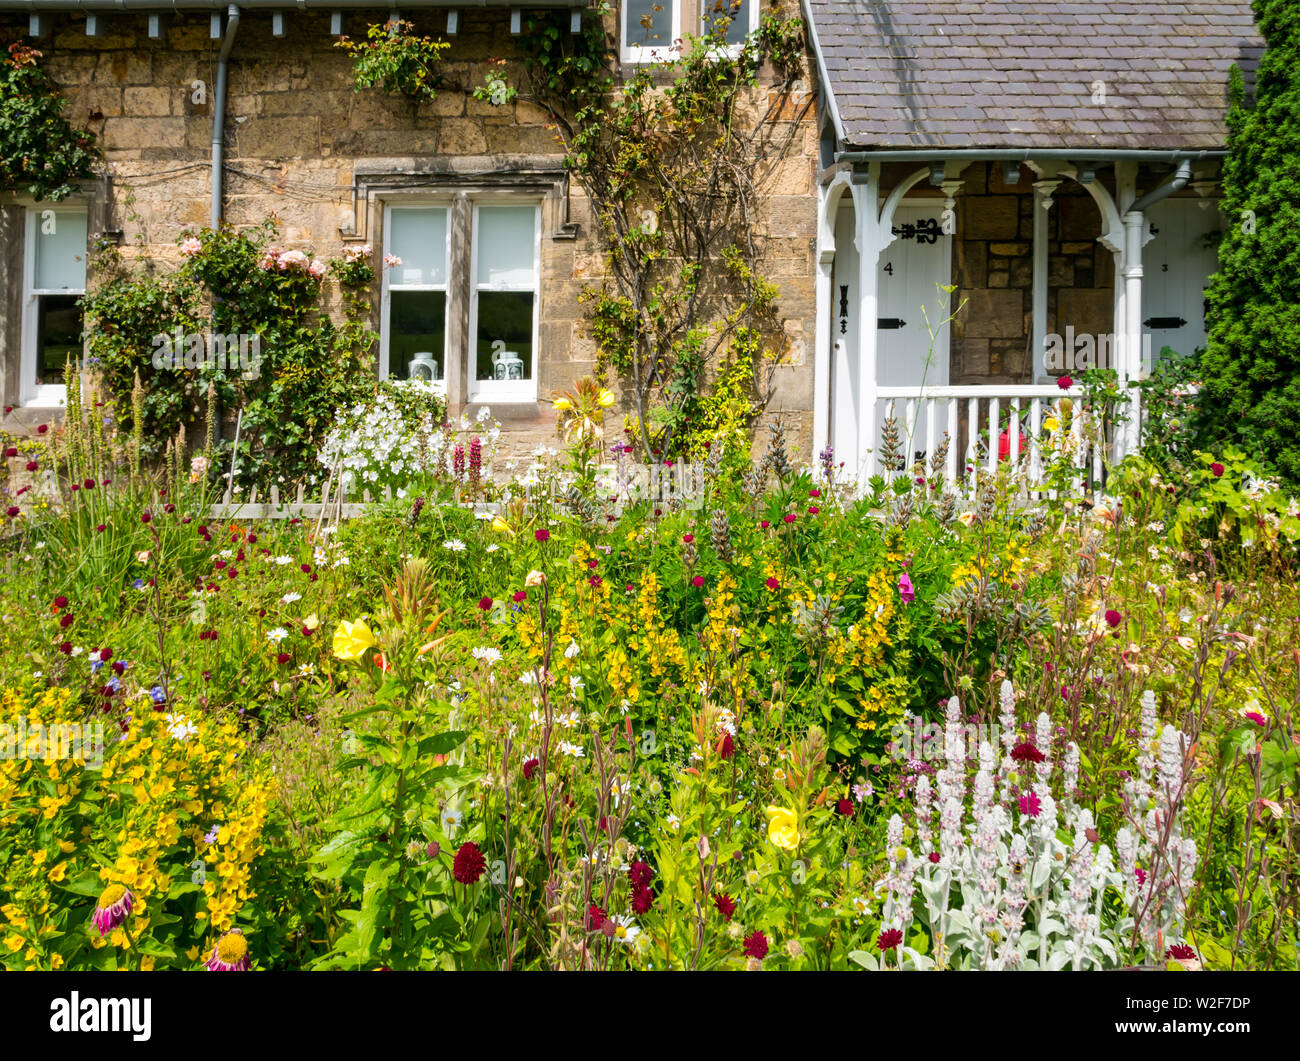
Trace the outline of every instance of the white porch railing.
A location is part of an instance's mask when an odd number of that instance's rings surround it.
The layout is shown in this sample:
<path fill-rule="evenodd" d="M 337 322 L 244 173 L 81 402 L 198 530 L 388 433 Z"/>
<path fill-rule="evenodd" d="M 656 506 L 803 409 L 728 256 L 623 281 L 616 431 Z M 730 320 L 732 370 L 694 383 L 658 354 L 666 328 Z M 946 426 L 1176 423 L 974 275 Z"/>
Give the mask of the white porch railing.
<path fill-rule="evenodd" d="M 868 428 L 874 452 L 869 456 L 869 475 L 880 471 L 881 430 L 889 416 L 894 416 L 907 471 L 921 454 L 928 474 L 937 445 L 947 436 L 948 448 L 941 472 L 950 489 L 973 488 L 978 472 L 996 473 L 1000 464 L 1009 464 L 1025 494 L 1051 493 L 1051 469 L 1067 469 L 1072 493 L 1098 492 L 1103 476 L 1103 445 L 1098 444 L 1095 425 L 1081 410 L 1081 391 L 1074 387 L 1064 390 L 1055 385 L 1012 385 L 983 384 L 955 386 L 878 386 Z M 1070 398 L 1070 409 L 1065 416 L 1058 402 Z"/>

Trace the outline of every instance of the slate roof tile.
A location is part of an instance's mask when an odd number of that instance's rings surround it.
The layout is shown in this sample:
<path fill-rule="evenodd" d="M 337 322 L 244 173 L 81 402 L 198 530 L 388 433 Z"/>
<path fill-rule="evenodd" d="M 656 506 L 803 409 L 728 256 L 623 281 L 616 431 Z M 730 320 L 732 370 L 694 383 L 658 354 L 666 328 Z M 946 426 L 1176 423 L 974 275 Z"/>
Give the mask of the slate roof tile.
<path fill-rule="evenodd" d="M 1263 45 L 1256 30 L 1249 0 L 1191 0 L 1185 3 L 1142 3 L 1131 0 L 1009 0 L 987 3 L 922 0 L 808 0 L 849 147 L 950 146 L 1220 148 L 1227 138 L 1224 116 L 1228 67 L 1236 61 L 1250 84 Z M 1106 82 L 1106 104 L 1092 104 L 1093 81 Z"/>

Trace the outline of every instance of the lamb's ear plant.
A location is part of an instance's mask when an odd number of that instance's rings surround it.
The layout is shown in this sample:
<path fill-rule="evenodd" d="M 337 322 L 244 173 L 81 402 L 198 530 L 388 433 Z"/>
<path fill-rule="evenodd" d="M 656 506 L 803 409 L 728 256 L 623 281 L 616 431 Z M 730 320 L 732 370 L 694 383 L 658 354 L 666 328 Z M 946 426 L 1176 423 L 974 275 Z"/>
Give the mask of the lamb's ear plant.
<path fill-rule="evenodd" d="M 351 903 L 339 913 L 347 925 L 314 967 L 363 969 L 381 966 L 402 969 L 473 965 L 492 918 L 482 907 L 484 859 L 457 856 L 453 872 L 453 841 L 477 855 L 478 847 L 451 824 L 458 816 L 444 817 L 445 794 L 470 781 L 472 773 L 448 757 L 465 741 L 465 732 L 444 730 L 437 720 L 445 719 L 451 706 L 430 696 L 427 688 L 443 675 L 449 635 L 435 636 L 445 614 L 432 612 L 433 585 L 426 561 L 410 560 L 394 586 L 385 590 L 386 606 L 376 617 L 378 636 L 363 617 L 340 626 L 334 637 L 335 656 L 354 662 L 373 691 L 367 705 L 343 718 L 346 724 L 366 727 L 350 737 L 356 751 L 340 765 L 361 771 L 356 798 L 330 821 L 331 838 L 314 856 L 317 878 L 338 881 Z"/>
<path fill-rule="evenodd" d="M 967 744 L 957 697 L 949 701 L 944 738 L 944 764 L 932 789 L 927 775 L 917 778 L 914 803 L 916 851 L 907 843 L 903 818 L 896 813 L 889 822 L 886 847 L 889 869 L 879 886 L 884 902 L 878 957 L 862 950 L 850 956 L 866 968 L 1081 970 L 1164 964 L 1167 947 L 1181 944 L 1188 896 L 1196 871 L 1197 845 L 1181 833 L 1181 818 L 1191 776 L 1187 738 L 1170 724 L 1159 731 L 1154 696 L 1144 694 L 1137 775 L 1128 785 L 1130 824 L 1116 831 L 1113 848 L 1102 841 L 1092 810 L 1077 802 L 1080 761 L 1079 747 L 1070 742 L 1059 760 L 1053 756 L 1053 724 L 1045 713 L 1039 715 L 1032 735 L 1022 738 L 1016 723 L 1014 689 L 1005 681 L 1001 690 L 1000 740 L 981 742 L 973 785 L 967 790 Z M 928 942 L 928 954 L 916 945 L 918 939 Z"/>

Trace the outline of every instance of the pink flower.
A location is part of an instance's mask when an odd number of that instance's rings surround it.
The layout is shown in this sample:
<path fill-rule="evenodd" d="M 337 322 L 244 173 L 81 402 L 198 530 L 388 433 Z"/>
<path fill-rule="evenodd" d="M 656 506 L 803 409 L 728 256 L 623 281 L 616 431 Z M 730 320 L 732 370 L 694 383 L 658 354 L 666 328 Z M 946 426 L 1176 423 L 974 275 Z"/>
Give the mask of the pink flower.
<path fill-rule="evenodd" d="M 694 537 L 692 533 L 687 533 L 683 535 L 683 543 L 689 544 L 694 541 Z"/>
<path fill-rule="evenodd" d="M 399 267 L 403 264 L 402 260 L 399 256 L 388 254 L 384 255 L 384 265 L 390 268 Z"/>
<path fill-rule="evenodd" d="M 1210 469 L 1215 477 L 1221 477 L 1225 471 L 1225 466 L 1220 463 L 1216 462 L 1211 464 Z"/>
<path fill-rule="evenodd" d="M 118 884 L 111 884 L 102 892 L 92 916 L 93 924 L 102 936 L 123 925 L 133 909 L 134 899 L 132 894 L 125 886 Z"/>
<path fill-rule="evenodd" d="M 765 582 L 766 587 L 771 591 L 777 591 L 780 587 L 780 581 L 774 577 L 769 577 Z"/>
<path fill-rule="evenodd" d="M 693 586 L 697 588 L 704 586 L 705 580 L 703 576 L 698 575 L 693 577 L 691 581 Z"/>
<path fill-rule="evenodd" d="M 314 278 L 318 279 L 325 274 L 327 267 L 325 263 L 318 259 L 312 259 L 307 268 L 308 273 Z"/>
<path fill-rule="evenodd" d="M 899 575 L 898 586 L 900 597 L 904 603 L 911 603 L 915 598 L 914 587 L 907 573 Z"/>
<path fill-rule="evenodd" d="M 202 250 L 202 242 L 196 237 L 191 236 L 184 241 L 181 246 L 181 252 L 187 256 L 192 256 L 198 253 Z"/>
<path fill-rule="evenodd" d="M 535 540 L 540 543 L 546 542 L 550 538 L 550 533 L 548 529 L 542 528 L 535 531 Z"/>
<path fill-rule="evenodd" d="M 1061 375 L 1057 380 L 1058 387 L 1063 390 L 1068 390 L 1073 386 L 1074 382 L 1070 376 L 1066 375 Z"/>
<path fill-rule="evenodd" d="M 1041 809 L 1041 802 L 1037 794 L 1031 791 L 1021 795 L 1019 799 L 1019 804 L 1021 812 L 1028 817 L 1033 818 L 1037 817 Z"/>
<path fill-rule="evenodd" d="M 1112 609 L 1106 611 L 1104 617 L 1107 624 L 1112 628 L 1117 627 L 1121 622 L 1123 617 L 1120 612 Z"/>
<path fill-rule="evenodd" d="M 797 515 L 793 513 L 790 513 L 783 516 L 783 522 L 787 524 L 793 523 L 797 519 Z"/>
<path fill-rule="evenodd" d="M 490 610 L 493 604 L 493 598 L 485 596 L 478 603 L 478 608 L 483 611 L 487 611 Z"/>
<path fill-rule="evenodd" d="M 1267 718 L 1261 713 L 1253 711 L 1249 711 L 1244 713 L 1245 718 L 1261 727 L 1266 727 L 1268 723 Z"/>

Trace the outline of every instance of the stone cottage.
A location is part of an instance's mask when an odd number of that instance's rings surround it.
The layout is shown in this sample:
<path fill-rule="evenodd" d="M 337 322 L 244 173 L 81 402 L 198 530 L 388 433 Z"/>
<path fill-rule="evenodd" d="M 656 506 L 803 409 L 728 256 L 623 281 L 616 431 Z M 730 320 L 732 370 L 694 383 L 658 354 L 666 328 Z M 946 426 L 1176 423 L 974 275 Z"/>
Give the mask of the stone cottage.
<path fill-rule="evenodd" d="M 356 92 L 351 58 L 335 43 L 397 16 L 413 24 L 415 33 L 449 41 L 439 68 L 453 84 L 479 85 L 495 59 L 517 59 L 528 17 L 542 14 L 567 34 L 602 16 L 618 51 L 610 60 L 621 70 L 660 62 L 674 41 L 716 15 L 718 0 L 624 0 L 603 17 L 588 0 L 345 2 L 338 0 L 34 0 L 0 1 L 0 30 L 30 39 L 69 103 L 68 118 L 98 134 L 107 165 L 105 180 L 85 184 L 81 196 L 53 206 L 12 196 L 0 201 L 0 370 L 9 428 L 51 417 L 65 398 L 61 369 L 81 326 L 76 297 L 85 290 L 87 238 L 103 232 L 131 254 L 175 263 L 180 234 L 220 222 L 241 228 L 276 216 L 281 246 L 326 255 L 369 244 L 375 263 L 391 254 L 402 266 L 382 269 L 373 296 L 378 372 L 383 377 L 436 376 L 453 417 L 488 406 L 503 425 L 506 457 L 554 440 L 555 415 L 545 398 L 593 368 L 597 349 L 585 332 L 578 292 L 602 270 L 602 257 L 582 187 L 565 171 L 562 147 L 542 109 L 519 100 L 500 105 L 452 90 L 417 105 L 374 89 Z M 789 337 L 772 407 L 786 411 L 806 450 L 811 433 L 812 383 L 799 339 L 814 330 L 813 276 L 818 138 L 813 86 L 799 86 L 806 105 L 782 113 L 796 135 L 775 165 L 755 231 L 763 242 L 765 271 L 782 286 L 780 310 Z M 770 0 L 738 0 L 727 36 L 736 43 L 755 30 L 762 11 L 782 8 Z M 58 236 L 40 231 L 52 208 Z"/>
<path fill-rule="evenodd" d="M 778 282 L 789 345 L 768 410 L 786 415 L 804 460 L 830 447 L 849 472 L 865 479 L 878 470 L 878 431 L 891 410 L 904 427 L 909 452 L 930 455 L 947 435 L 946 475 L 956 481 L 980 461 L 1036 452 L 1051 401 L 1079 390 L 1067 379 L 1094 365 L 1137 378 L 1166 347 L 1187 354 L 1205 341 L 1202 289 L 1215 266 L 1215 236 L 1228 222 L 1216 208 L 1229 65 L 1239 63 L 1249 79 L 1261 47 L 1248 0 L 1185 3 L 871 0 L 800 0 L 810 48 L 806 89 L 814 105 L 789 117 L 807 128 L 773 182 L 759 226 L 766 273 Z M 542 399 L 592 368 L 596 354 L 576 295 L 602 268 L 589 208 L 541 111 L 522 102 L 499 106 L 451 91 L 413 110 L 376 92 L 354 92 L 350 61 L 333 43 L 399 11 L 417 30 L 452 42 L 444 60 L 455 79 L 478 84 L 492 59 L 516 55 L 522 12 L 545 9 L 573 30 L 599 16 L 587 0 L 393 0 L 392 6 L 321 0 L 0 0 L 0 29 L 30 33 L 71 104 L 70 117 L 101 135 L 108 175 L 56 209 L 59 237 L 39 240 L 46 203 L 0 200 L 0 385 L 13 425 L 43 417 L 62 400 L 62 353 L 75 344 L 88 234 L 105 233 L 162 260 L 175 257 L 177 236 L 218 219 L 239 226 L 278 216 L 285 246 L 331 250 L 367 244 L 404 262 L 384 272 L 374 297 L 380 375 L 437 374 L 453 414 L 490 405 L 519 452 L 552 435 L 553 415 Z M 655 61 L 666 45 L 699 24 L 716 0 L 619 0 L 609 15 L 621 69 Z M 751 32 L 773 0 L 739 0 L 731 33 Z M 1112 440 L 1118 454 L 1136 444 L 1137 416 Z M 505 379 L 495 378 L 494 352 L 521 362 Z"/>

